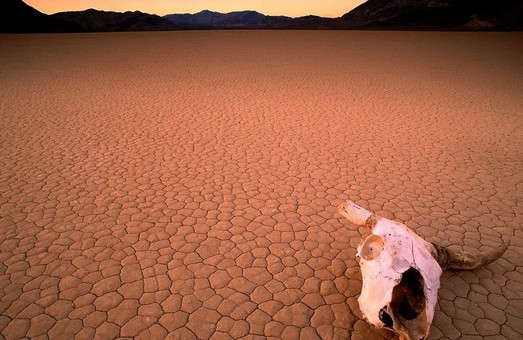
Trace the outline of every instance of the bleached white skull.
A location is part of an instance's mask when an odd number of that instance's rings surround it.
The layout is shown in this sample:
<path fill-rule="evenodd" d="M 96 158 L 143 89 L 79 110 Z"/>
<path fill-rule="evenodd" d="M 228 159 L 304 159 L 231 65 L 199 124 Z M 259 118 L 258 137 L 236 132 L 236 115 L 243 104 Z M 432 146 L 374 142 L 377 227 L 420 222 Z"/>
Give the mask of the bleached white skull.
<path fill-rule="evenodd" d="M 424 339 L 428 336 L 430 327 L 434 314 L 442 269 L 474 269 L 494 261 L 504 253 L 509 244 L 504 244 L 490 253 L 476 254 L 465 252 L 456 252 L 425 241 L 405 225 L 373 214 L 350 201 L 337 208 L 339 212 L 350 221 L 358 225 L 368 226 L 373 233 L 364 239 L 357 249 L 363 280 L 362 290 L 358 302 L 363 315 L 370 323 L 379 328 L 387 328 L 397 333 L 400 338 L 409 339 Z"/>

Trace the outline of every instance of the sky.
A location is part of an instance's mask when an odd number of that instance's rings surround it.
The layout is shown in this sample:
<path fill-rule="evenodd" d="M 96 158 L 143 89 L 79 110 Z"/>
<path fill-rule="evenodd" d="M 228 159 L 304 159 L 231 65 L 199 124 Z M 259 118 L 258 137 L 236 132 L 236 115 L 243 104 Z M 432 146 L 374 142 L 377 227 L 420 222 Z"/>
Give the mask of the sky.
<path fill-rule="evenodd" d="M 243 10 L 254 10 L 267 15 L 284 15 L 292 17 L 302 16 L 311 14 L 326 17 L 340 17 L 366 0 L 22 0 L 27 4 L 46 14 L 51 14 L 66 11 L 79 11 L 91 8 L 101 10 L 123 12 L 136 10 L 152 14 L 163 15 L 177 13 L 195 13 L 205 9 L 224 13 Z"/>

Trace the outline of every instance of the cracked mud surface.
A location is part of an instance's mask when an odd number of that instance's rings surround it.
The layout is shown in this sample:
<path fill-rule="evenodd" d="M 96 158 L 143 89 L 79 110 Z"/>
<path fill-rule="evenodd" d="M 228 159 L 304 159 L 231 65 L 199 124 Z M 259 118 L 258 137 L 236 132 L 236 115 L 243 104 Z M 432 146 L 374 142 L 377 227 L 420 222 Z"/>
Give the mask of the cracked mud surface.
<path fill-rule="evenodd" d="M 523 75 L 521 34 L 366 32 L 194 32 L 0 36 L 0 334 L 0 338 L 73 339 L 129 337 L 183 339 L 279 338 L 290 339 L 392 339 L 391 333 L 371 328 L 363 319 L 356 300 L 361 289 L 361 276 L 355 255 L 357 245 L 368 232 L 347 222 L 335 210 L 347 198 L 380 215 L 406 223 L 428 241 L 467 250 L 486 250 L 510 239 L 511 246 L 499 261 L 473 272 L 444 272 L 430 339 L 515 339 L 523 333 L 522 203 L 523 180 Z"/>

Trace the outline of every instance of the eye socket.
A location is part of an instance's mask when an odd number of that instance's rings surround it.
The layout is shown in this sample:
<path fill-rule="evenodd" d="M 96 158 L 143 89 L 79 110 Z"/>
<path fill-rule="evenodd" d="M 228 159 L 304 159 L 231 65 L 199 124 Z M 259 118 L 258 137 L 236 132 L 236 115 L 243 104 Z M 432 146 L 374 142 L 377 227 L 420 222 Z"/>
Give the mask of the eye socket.
<path fill-rule="evenodd" d="M 361 248 L 360 253 L 362 258 L 366 260 L 372 260 L 379 256 L 384 247 L 384 241 L 380 236 L 372 234 L 365 239 Z"/>

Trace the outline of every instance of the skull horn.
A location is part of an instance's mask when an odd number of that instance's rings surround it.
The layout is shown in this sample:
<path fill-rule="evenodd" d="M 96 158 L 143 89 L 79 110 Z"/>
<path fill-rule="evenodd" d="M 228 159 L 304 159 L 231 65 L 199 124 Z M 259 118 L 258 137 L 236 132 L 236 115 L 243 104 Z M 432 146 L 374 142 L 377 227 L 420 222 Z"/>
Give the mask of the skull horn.
<path fill-rule="evenodd" d="M 501 256 L 509 246 L 508 242 L 489 252 L 481 253 L 458 252 L 427 242 L 405 225 L 374 214 L 350 201 L 338 206 L 339 213 L 354 224 L 369 227 L 372 233 L 364 239 L 357 249 L 363 282 L 362 289 L 358 302 L 364 318 L 376 327 L 391 329 L 402 339 L 413 340 L 426 339 L 433 319 L 442 269 L 461 269 L 472 270 L 493 262 Z"/>
<path fill-rule="evenodd" d="M 474 270 L 488 264 L 493 262 L 503 255 L 509 246 L 510 242 L 502 244 L 496 248 L 487 252 L 479 253 L 472 253 L 464 251 L 454 251 L 436 244 L 432 243 L 434 250 L 432 254 L 441 267 L 442 269 L 467 270 Z"/>
<path fill-rule="evenodd" d="M 376 216 L 369 211 L 357 205 L 353 201 L 348 201 L 340 205 L 337 209 L 340 214 L 351 222 L 357 225 L 370 227 L 372 229 L 375 224 L 376 220 Z"/>

